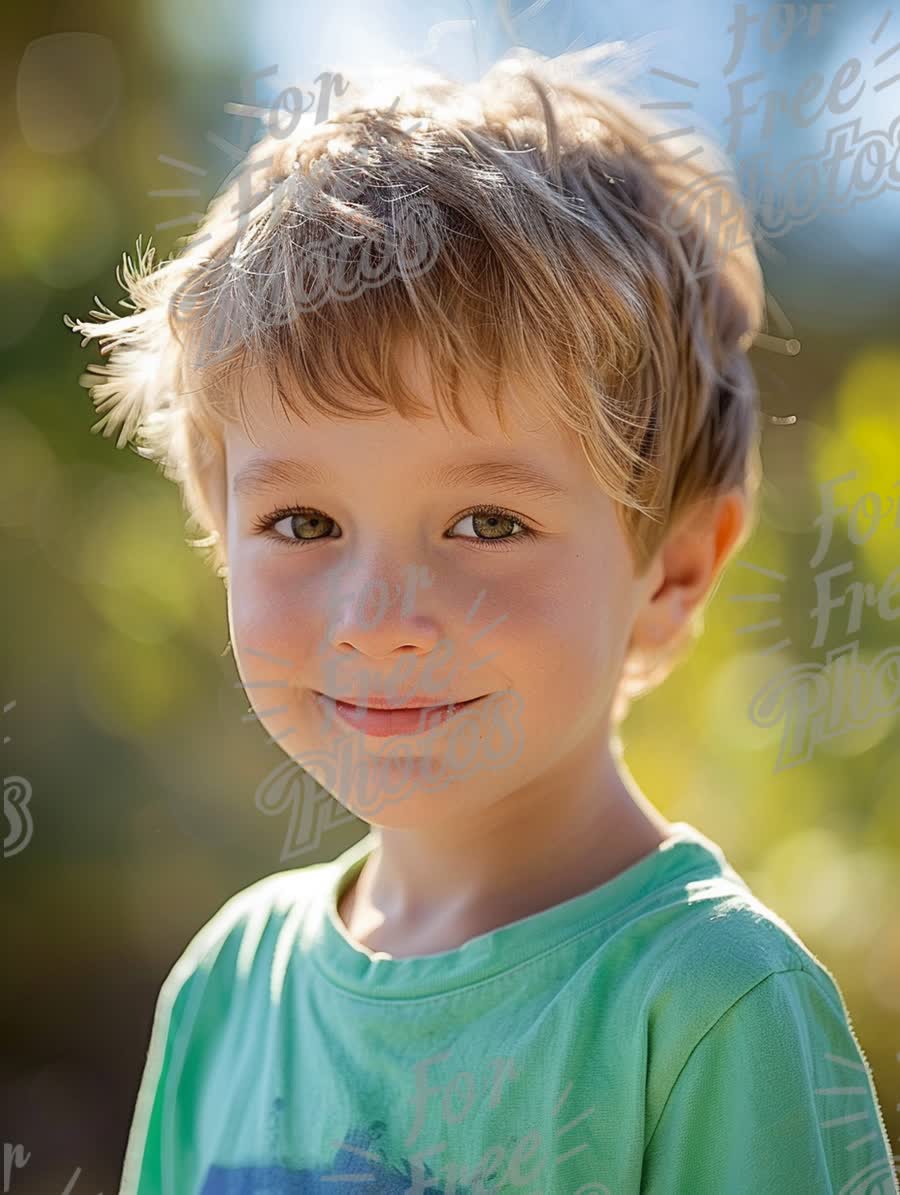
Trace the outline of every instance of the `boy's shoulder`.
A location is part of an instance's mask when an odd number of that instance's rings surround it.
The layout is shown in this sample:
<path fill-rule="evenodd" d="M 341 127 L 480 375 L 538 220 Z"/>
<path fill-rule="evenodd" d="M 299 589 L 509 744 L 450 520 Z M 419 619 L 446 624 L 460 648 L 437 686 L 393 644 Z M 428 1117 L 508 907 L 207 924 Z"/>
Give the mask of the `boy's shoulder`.
<path fill-rule="evenodd" d="M 302 930 L 308 912 L 331 876 L 337 861 L 327 861 L 276 872 L 262 877 L 228 898 L 192 937 L 171 969 L 162 988 L 172 996 L 200 978 L 206 984 L 213 975 L 222 980 L 247 982 L 257 972 L 268 971 L 281 943 L 283 953 L 289 938 L 294 940 Z"/>
<path fill-rule="evenodd" d="M 669 861 L 658 870 L 659 880 L 614 924 L 612 938 L 620 937 L 618 956 L 621 962 L 613 968 L 598 966 L 592 978 L 598 1016 L 587 1032 L 601 1034 L 614 1027 L 621 1040 L 630 1039 L 632 1054 L 646 1059 L 648 1138 L 689 1060 L 724 1056 L 728 1050 L 767 1057 L 774 1070 L 797 1064 L 805 1052 L 815 1056 L 813 1065 L 822 1068 L 830 1055 L 853 1058 L 861 1052 L 851 1017 L 836 979 L 790 924 L 760 899 L 715 842 L 685 823 L 677 823 Z"/>
<path fill-rule="evenodd" d="M 628 927 L 643 948 L 631 978 L 649 994 L 648 1012 L 670 1017 L 674 1006 L 682 1004 L 697 1031 L 706 1022 L 709 1027 L 750 992 L 774 976 L 792 974 L 803 988 L 811 982 L 839 1016 L 846 1012 L 835 978 L 785 919 L 766 904 L 731 864 L 720 846 L 688 823 L 674 823 L 668 870 L 660 870 L 660 881 L 635 908 Z"/>

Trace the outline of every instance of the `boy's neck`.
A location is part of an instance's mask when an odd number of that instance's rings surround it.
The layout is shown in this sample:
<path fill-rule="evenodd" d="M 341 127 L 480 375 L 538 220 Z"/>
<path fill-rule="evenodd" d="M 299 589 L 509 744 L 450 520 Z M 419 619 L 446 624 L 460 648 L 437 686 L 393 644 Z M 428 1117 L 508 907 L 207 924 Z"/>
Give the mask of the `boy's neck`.
<path fill-rule="evenodd" d="M 337 910 L 353 942 L 385 957 L 400 958 L 452 950 L 474 937 L 562 903 L 602 885 L 654 851 L 668 835 L 671 824 L 652 807 L 631 779 L 627 785 L 613 764 L 612 773 L 606 768 L 606 784 L 586 799 L 571 794 L 543 807 L 555 812 L 538 821 L 524 817 L 515 830 L 488 831 L 479 838 L 462 836 L 448 850 L 445 833 L 440 835 L 441 849 L 429 854 L 430 839 L 421 838 L 413 867 L 408 868 L 411 833 L 382 827 L 378 845 L 366 861 L 353 884 L 342 894 Z"/>

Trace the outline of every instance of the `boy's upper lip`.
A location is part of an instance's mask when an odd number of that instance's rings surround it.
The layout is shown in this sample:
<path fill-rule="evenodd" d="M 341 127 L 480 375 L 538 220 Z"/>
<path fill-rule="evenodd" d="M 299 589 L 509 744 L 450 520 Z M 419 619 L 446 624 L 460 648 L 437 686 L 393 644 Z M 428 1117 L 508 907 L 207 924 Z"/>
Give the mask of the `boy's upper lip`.
<path fill-rule="evenodd" d="M 457 700 L 443 696 L 432 696 L 414 695 L 403 698 L 396 696 L 390 696 L 370 694 L 358 697 L 349 696 L 331 697 L 330 700 L 337 701 L 360 708 L 366 708 L 386 710 L 396 710 L 418 708 L 437 708 L 452 705 L 462 705 L 479 697 Z"/>

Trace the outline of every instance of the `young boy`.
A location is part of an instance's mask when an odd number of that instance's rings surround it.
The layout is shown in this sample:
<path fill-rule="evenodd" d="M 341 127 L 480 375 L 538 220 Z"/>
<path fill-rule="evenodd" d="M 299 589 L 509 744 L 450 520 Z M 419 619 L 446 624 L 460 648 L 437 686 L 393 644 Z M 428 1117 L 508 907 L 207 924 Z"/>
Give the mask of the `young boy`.
<path fill-rule="evenodd" d="M 256 1192 L 524 1192 L 528 1195 L 732 1195 L 895 1190 L 890 1152 L 870 1073 L 834 978 L 778 916 L 757 901 L 714 843 L 689 824 L 667 822 L 635 785 L 616 734 L 631 698 L 659 683 L 686 649 L 721 569 L 749 534 L 758 475 L 756 394 L 746 351 L 762 322 L 763 280 L 749 242 L 724 253 L 699 213 L 678 208 L 680 194 L 703 178 L 694 154 L 681 156 L 635 103 L 584 70 L 594 54 L 501 61 L 475 86 L 391 79 L 323 124 L 263 138 L 182 254 L 153 268 L 151 251 L 125 273 L 134 313 L 70 325 L 114 353 L 93 390 L 105 434 L 136 442 L 176 480 L 226 582 L 232 647 L 255 714 L 292 760 L 308 767 L 372 832 L 333 862 L 280 871 L 233 897 L 190 944 L 162 987 L 120 1187 L 128 1195 L 251 1195 Z"/>

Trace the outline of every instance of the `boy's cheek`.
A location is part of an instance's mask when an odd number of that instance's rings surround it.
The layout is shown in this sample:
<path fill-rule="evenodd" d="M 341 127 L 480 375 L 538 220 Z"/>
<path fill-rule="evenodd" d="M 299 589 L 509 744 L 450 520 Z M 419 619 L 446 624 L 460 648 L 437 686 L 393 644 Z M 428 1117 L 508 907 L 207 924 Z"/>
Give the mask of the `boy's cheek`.
<path fill-rule="evenodd" d="M 232 647 L 242 680 L 246 683 L 264 677 L 293 685 L 309 686 L 316 680 L 308 665 L 315 648 L 315 629 L 310 627 L 303 605 L 276 591 L 264 589 L 237 578 L 233 580 L 228 592 L 229 623 Z"/>

